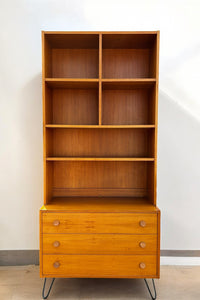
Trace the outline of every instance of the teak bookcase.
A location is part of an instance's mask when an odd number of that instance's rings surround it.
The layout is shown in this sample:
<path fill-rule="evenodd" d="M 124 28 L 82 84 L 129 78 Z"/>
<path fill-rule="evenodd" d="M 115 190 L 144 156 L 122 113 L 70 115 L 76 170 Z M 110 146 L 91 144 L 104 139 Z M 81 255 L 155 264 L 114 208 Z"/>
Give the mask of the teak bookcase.
<path fill-rule="evenodd" d="M 154 32 L 42 32 L 43 54 L 43 94 L 44 146 L 44 205 L 40 211 L 40 277 L 57 277 L 146 278 L 159 278 L 160 262 L 160 212 L 156 205 L 157 140 L 159 31 Z"/>

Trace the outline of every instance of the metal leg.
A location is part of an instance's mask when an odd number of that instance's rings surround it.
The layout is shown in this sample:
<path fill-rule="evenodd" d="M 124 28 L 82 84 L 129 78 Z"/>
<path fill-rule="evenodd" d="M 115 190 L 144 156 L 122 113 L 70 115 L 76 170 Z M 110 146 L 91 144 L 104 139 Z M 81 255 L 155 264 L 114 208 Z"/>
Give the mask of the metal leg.
<path fill-rule="evenodd" d="M 42 291 L 42 295 L 43 299 L 47 299 L 49 295 L 53 285 L 55 278 L 53 278 L 48 291 L 45 297 L 45 294 L 44 296 L 45 291 L 46 281 L 47 278 L 45 278 L 44 281 L 43 290 Z"/>
<path fill-rule="evenodd" d="M 146 285 L 152 300 L 155 300 L 157 297 L 156 289 L 154 281 L 154 279 L 152 279 L 152 282 L 155 296 L 153 296 L 148 283 L 146 279 L 144 279 Z"/>

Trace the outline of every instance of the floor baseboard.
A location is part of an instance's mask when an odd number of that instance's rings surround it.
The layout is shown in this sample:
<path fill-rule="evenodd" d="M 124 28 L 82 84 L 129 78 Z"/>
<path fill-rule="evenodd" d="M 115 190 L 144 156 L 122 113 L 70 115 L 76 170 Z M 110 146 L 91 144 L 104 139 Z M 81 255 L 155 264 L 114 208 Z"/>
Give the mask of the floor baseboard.
<path fill-rule="evenodd" d="M 0 266 L 11 266 L 30 265 L 39 265 L 39 250 L 0 250 Z"/>
<path fill-rule="evenodd" d="M 200 250 L 161 250 L 161 256 L 166 256 L 166 257 L 170 256 L 171 257 L 200 257 Z"/>

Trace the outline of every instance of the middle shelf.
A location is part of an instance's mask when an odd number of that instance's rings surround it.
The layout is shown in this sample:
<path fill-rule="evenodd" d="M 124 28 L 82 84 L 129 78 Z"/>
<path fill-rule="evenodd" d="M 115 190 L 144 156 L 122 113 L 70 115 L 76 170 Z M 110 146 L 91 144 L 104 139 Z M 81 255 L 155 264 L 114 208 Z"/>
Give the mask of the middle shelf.
<path fill-rule="evenodd" d="M 155 128 L 86 128 L 46 128 L 46 154 L 47 160 L 65 160 L 105 160 L 137 161 L 135 160 L 144 161 L 153 161 L 154 156 L 155 136 Z"/>
<path fill-rule="evenodd" d="M 104 128 L 115 129 L 119 128 L 124 129 L 137 129 L 141 128 L 142 129 L 155 128 L 155 125 L 72 125 L 54 124 L 48 124 L 44 126 L 47 128 L 57 128 L 64 129 L 77 128 L 81 129 L 86 128 L 102 129 Z"/>
<path fill-rule="evenodd" d="M 154 158 L 140 157 L 48 157 L 47 156 L 46 161 L 154 161 Z"/>

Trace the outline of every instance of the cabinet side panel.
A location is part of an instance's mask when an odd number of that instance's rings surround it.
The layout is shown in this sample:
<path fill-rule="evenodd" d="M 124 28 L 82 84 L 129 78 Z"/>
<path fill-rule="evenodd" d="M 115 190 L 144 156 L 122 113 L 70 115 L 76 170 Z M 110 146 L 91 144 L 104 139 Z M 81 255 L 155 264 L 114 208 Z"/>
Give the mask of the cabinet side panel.
<path fill-rule="evenodd" d="M 157 227 L 158 225 L 157 230 L 157 275 L 159 279 L 160 277 L 160 233 L 161 231 L 160 226 L 160 222 L 161 214 L 159 209 L 157 216 L 158 220 L 157 221 Z"/>
<path fill-rule="evenodd" d="M 45 78 L 46 74 L 45 67 L 47 65 L 46 58 L 45 39 L 45 35 L 43 31 L 42 34 L 42 87 L 43 105 L 43 195 L 44 199 L 43 201 L 45 205 L 46 203 L 46 130 L 45 126 L 46 122 L 46 104 L 45 97 L 46 93 L 45 86 Z"/>
<path fill-rule="evenodd" d="M 43 199 L 44 204 L 46 204 L 47 194 L 47 189 L 46 191 L 47 186 L 46 185 L 47 181 L 47 177 L 46 158 L 46 127 L 45 129 L 46 121 L 46 97 L 45 78 L 49 72 L 48 66 L 51 65 L 48 63 L 49 55 L 50 55 L 49 46 L 45 38 L 45 35 L 43 31 L 42 34 L 42 85 L 43 105 L 43 187 L 44 201 Z"/>
<path fill-rule="evenodd" d="M 158 30 L 157 34 L 156 45 L 156 81 L 155 98 L 155 140 L 154 155 L 155 159 L 154 166 L 155 169 L 154 174 L 154 203 L 152 204 L 156 205 L 157 199 L 157 140 L 158 122 L 158 90 L 159 72 L 159 43 L 160 33 Z"/>
<path fill-rule="evenodd" d="M 42 215 L 42 211 L 40 211 L 39 214 L 40 230 L 39 235 L 40 233 L 40 244 L 39 257 L 40 273 L 40 277 L 43 277 L 43 238 L 42 240 L 43 230 Z"/>

